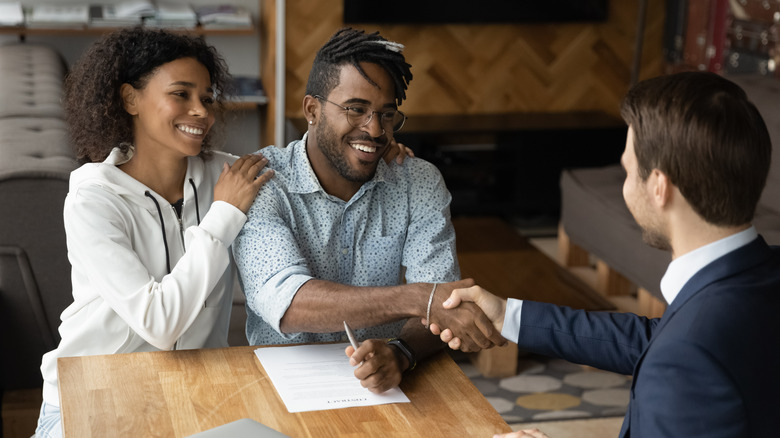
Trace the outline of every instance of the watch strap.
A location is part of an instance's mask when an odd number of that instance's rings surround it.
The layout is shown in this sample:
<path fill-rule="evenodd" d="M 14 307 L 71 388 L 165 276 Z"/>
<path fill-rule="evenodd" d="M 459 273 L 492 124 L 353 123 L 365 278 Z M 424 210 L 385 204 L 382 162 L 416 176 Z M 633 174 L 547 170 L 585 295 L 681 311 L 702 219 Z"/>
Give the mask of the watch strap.
<path fill-rule="evenodd" d="M 413 370 L 416 366 L 416 356 L 413 350 L 403 339 L 397 338 L 392 338 L 387 341 L 387 344 L 394 346 L 407 358 L 409 365 L 404 372 Z"/>

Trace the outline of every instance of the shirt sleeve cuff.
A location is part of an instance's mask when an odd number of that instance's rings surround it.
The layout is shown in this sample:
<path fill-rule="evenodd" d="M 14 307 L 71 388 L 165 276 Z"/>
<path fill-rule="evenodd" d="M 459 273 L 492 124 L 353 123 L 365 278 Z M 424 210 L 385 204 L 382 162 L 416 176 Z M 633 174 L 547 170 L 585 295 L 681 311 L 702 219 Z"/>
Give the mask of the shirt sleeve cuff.
<path fill-rule="evenodd" d="M 259 293 L 253 295 L 250 302 L 250 310 L 262 317 L 265 321 L 283 337 L 286 339 L 290 339 L 297 335 L 297 333 L 282 333 L 280 325 L 281 320 L 292 302 L 295 295 L 303 284 L 312 279 L 307 270 L 297 266 L 286 269 L 274 276 L 261 286 Z"/>
<path fill-rule="evenodd" d="M 519 332 L 521 324 L 522 300 L 513 299 L 509 298 L 507 302 L 506 310 L 501 335 L 508 340 L 517 343 L 519 336 Z"/>

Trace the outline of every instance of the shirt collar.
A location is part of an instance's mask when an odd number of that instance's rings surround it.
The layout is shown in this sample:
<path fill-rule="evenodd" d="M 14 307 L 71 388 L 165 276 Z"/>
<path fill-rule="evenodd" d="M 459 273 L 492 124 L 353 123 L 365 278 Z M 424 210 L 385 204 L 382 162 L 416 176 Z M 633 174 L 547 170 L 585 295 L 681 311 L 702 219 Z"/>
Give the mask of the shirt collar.
<path fill-rule="evenodd" d="M 758 235 L 755 227 L 751 226 L 747 229 L 706 245 L 677 258 L 670 263 L 660 285 L 663 296 L 670 305 L 690 278 L 703 268 L 717 259 L 753 241 Z"/>
<path fill-rule="evenodd" d="M 310 193 L 319 191 L 325 192 L 316 176 L 311 165 L 306 149 L 308 132 L 305 132 L 301 140 L 292 144 L 293 150 L 292 166 L 293 170 L 292 178 L 291 191 L 297 193 Z M 396 181 L 394 172 L 390 168 L 384 159 L 380 159 L 374 177 L 369 181 L 365 183 L 361 189 L 366 189 L 380 182 L 392 183 Z"/>
<path fill-rule="evenodd" d="M 308 134 L 307 131 L 299 142 L 293 142 L 289 147 L 293 148 L 291 166 L 292 170 L 289 190 L 294 193 L 312 193 L 318 191 L 323 190 L 311 166 L 306 150 L 306 145 Z"/>

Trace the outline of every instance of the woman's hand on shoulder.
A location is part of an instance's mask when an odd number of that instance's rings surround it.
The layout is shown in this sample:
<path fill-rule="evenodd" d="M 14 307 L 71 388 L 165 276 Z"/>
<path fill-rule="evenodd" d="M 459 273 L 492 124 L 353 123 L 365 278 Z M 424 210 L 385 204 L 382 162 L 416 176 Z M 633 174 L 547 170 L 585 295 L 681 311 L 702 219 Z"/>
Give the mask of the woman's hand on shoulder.
<path fill-rule="evenodd" d="M 415 157 L 414 152 L 403 144 L 398 142 L 394 139 L 392 139 L 389 144 L 386 150 L 383 158 L 388 165 L 395 159 L 398 164 L 402 164 L 404 160 L 408 157 Z"/>
<path fill-rule="evenodd" d="M 260 173 L 268 163 L 268 159 L 259 153 L 243 155 L 231 165 L 225 163 L 222 171 L 214 189 L 214 201 L 226 201 L 246 214 L 251 206 L 259 190 L 275 174 L 271 168 Z"/>

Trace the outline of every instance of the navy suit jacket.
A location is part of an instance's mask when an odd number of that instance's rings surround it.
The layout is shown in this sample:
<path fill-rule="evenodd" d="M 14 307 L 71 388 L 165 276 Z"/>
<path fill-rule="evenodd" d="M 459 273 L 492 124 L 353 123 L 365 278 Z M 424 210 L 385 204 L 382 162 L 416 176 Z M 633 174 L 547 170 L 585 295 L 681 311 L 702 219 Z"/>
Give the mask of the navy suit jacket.
<path fill-rule="evenodd" d="M 660 319 L 650 319 L 627 313 L 589 312 L 543 303 L 527 301 L 523 303 L 518 346 L 523 349 L 634 376 L 628 409 L 620 437 L 761 437 L 780 436 L 780 247 L 769 247 L 760 235 L 756 240 L 714 261 L 699 271 L 688 281 Z"/>

